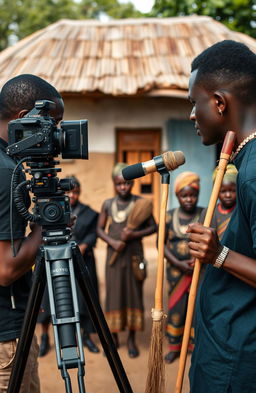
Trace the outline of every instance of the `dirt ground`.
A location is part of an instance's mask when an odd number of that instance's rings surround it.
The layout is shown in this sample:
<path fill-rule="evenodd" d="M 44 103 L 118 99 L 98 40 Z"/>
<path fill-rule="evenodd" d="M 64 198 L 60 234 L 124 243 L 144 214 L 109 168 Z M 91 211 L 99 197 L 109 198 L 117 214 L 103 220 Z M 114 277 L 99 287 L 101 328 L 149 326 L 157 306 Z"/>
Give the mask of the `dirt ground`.
<path fill-rule="evenodd" d="M 156 270 L 157 252 L 154 246 L 155 242 L 155 238 L 153 236 L 145 242 L 145 255 L 148 262 L 148 276 L 145 282 L 144 287 L 145 319 L 145 331 L 137 334 L 137 343 L 140 350 L 140 356 L 134 359 L 130 359 L 127 354 L 126 341 L 127 333 L 124 332 L 119 335 L 120 343 L 119 355 L 134 393 L 143 393 L 145 389 L 148 370 L 147 366 L 151 332 L 152 326 L 152 322 L 150 310 L 154 304 L 154 294 Z M 107 360 L 103 355 L 101 345 L 97 333 L 91 336 L 101 349 L 100 354 L 92 354 L 85 347 L 85 383 L 86 393 L 118 393 L 119 391 Z M 57 366 L 53 336 L 51 327 L 51 351 L 44 357 L 39 359 L 39 369 L 41 384 L 41 393 L 65 393 L 65 385 Z M 104 305 L 104 293 L 105 289 L 104 280 L 105 246 L 100 240 L 96 249 L 97 263 L 97 269 L 100 286 L 101 304 Z M 166 392 L 170 393 L 174 392 L 178 366 L 178 359 L 174 363 L 165 367 L 166 385 Z M 69 370 L 72 382 L 73 393 L 79 392 L 77 384 L 77 369 Z M 184 380 L 183 393 L 189 393 L 188 376 L 188 372 L 186 369 Z M 164 339 L 164 354 L 168 351 L 167 341 Z M 41 333 L 38 325 L 36 331 L 37 337 Z M 187 363 L 187 369 L 190 363 L 190 356 L 188 356 Z M 164 293 L 167 294 L 167 287 L 165 283 Z M 168 298 L 165 295 L 165 306 Z"/>

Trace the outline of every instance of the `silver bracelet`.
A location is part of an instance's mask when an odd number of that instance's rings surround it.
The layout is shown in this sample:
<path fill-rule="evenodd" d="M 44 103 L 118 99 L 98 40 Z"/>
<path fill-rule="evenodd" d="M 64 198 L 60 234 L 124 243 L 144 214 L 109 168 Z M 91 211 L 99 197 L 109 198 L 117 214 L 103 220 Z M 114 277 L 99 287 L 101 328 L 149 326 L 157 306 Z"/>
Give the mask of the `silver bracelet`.
<path fill-rule="evenodd" d="M 218 268 L 222 267 L 223 264 L 226 259 L 227 256 L 229 252 L 229 248 L 225 246 L 224 245 L 221 251 L 213 264 L 214 267 Z"/>

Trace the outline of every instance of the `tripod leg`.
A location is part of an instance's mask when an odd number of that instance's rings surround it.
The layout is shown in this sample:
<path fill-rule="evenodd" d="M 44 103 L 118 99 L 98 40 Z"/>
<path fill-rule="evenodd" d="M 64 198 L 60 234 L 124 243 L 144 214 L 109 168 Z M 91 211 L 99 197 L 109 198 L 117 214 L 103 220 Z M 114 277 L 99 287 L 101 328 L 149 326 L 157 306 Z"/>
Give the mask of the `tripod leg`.
<path fill-rule="evenodd" d="M 71 380 L 67 370 L 70 368 L 78 368 L 78 381 L 80 393 L 85 393 L 85 387 L 83 378 L 84 374 L 84 358 L 81 334 L 79 312 L 76 289 L 75 276 L 73 262 L 72 248 L 70 243 L 55 245 L 46 245 L 44 249 L 46 274 L 48 287 L 49 298 L 54 334 L 56 352 L 58 367 L 61 371 L 62 378 L 65 380 L 66 393 L 72 393 Z"/>
<path fill-rule="evenodd" d="M 9 382 L 7 393 L 17 393 L 19 392 L 30 348 L 34 332 L 39 310 L 44 290 L 45 284 L 45 265 L 42 261 L 42 256 L 41 259 L 36 261 L 36 267 L 33 276 L 33 282 L 28 301 L 25 314 L 21 332 L 21 335 L 18 343 L 13 366 Z"/>
<path fill-rule="evenodd" d="M 80 363 L 78 366 L 78 380 L 79 392 L 85 392 L 84 377 L 85 373 L 84 369 Z"/>
<path fill-rule="evenodd" d="M 63 364 L 61 371 L 62 377 L 64 380 L 65 381 L 65 385 L 66 393 L 72 393 L 72 389 L 70 376 L 69 375 L 65 366 L 65 364 Z"/>
<path fill-rule="evenodd" d="M 119 389 L 120 393 L 132 393 L 132 389 L 115 346 L 114 342 L 103 313 L 97 296 L 91 282 L 90 274 L 78 247 L 73 249 L 74 257 L 73 258 L 76 276 L 78 282 L 85 299 L 90 315 L 101 342 L 109 363 Z"/>

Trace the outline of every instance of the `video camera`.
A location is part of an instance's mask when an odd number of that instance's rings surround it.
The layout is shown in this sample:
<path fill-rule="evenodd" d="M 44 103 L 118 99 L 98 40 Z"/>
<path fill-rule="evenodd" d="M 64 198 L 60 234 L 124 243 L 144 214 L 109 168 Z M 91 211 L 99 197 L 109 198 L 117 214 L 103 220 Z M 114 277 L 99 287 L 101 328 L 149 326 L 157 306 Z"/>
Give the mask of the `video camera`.
<path fill-rule="evenodd" d="M 7 148 L 7 154 L 20 158 L 28 156 L 41 158 L 47 156 L 57 157 L 61 153 L 63 159 L 80 159 L 78 158 L 88 159 L 88 124 L 87 120 L 62 121 L 59 128 L 57 128 L 55 120 L 49 116 L 49 111 L 55 108 L 55 103 L 48 100 L 35 101 L 35 107 L 23 118 L 10 121 L 8 127 L 8 139 L 9 145 Z"/>
<path fill-rule="evenodd" d="M 27 221 L 34 222 L 38 222 L 43 228 L 43 232 L 45 236 L 51 238 L 50 241 L 55 241 L 56 238 L 66 240 L 70 232 L 68 228 L 71 219 L 69 199 L 65 192 L 73 189 L 74 185 L 71 179 L 59 179 L 56 174 L 62 170 L 54 166 L 60 162 L 53 159 L 60 154 L 65 159 L 88 159 L 88 124 L 87 120 L 62 121 L 59 128 L 57 128 L 55 119 L 48 115 L 50 111 L 55 108 L 55 103 L 48 100 L 35 101 L 35 107 L 23 118 L 10 121 L 8 125 L 8 140 L 9 144 L 6 149 L 7 154 L 19 160 L 20 160 L 15 169 L 12 182 L 13 199 L 18 211 Z M 35 194 L 33 198 L 34 206 L 32 213 L 28 211 L 24 199 L 24 190 L 25 188 Z M 27 180 L 21 181 L 19 168 L 22 162 L 26 162 L 28 168 L 24 171 L 32 176 L 31 180 Z"/>

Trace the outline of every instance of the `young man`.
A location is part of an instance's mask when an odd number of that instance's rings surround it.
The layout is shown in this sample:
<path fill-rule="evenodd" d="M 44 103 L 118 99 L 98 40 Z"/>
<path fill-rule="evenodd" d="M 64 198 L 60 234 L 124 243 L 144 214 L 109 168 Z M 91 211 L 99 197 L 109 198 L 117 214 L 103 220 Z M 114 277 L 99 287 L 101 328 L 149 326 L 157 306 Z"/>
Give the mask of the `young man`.
<path fill-rule="evenodd" d="M 25 238 L 25 231 L 27 223 L 19 214 L 14 204 L 13 207 L 13 216 L 12 231 L 16 250 L 18 250 L 16 258 L 12 256 L 11 239 L 10 203 L 11 177 L 17 162 L 6 154 L 6 148 L 8 144 L 8 123 L 12 120 L 24 117 L 34 106 L 36 100 L 45 99 L 52 100 L 56 103 L 56 107 L 50 114 L 57 122 L 62 119 L 64 107 L 61 96 L 54 87 L 42 79 L 33 75 L 25 74 L 16 77 L 8 81 L 2 88 L 0 95 L 0 307 L 1 311 L 0 328 L 0 393 L 6 393 L 17 343 L 20 333 L 31 283 L 31 268 L 34 263 L 36 254 L 41 242 L 41 228 L 34 224 L 29 235 Z M 33 339 L 20 393 L 39 393 L 40 389 L 37 368 L 38 347 L 35 339 Z M 27 192 L 26 199 L 27 205 L 29 205 L 29 196 Z M 20 179 L 24 180 L 22 172 Z"/>
<path fill-rule="evenodd" d="M 223 141 L 227 130 L 235 130 L 237 141 L 233 162 L 238 170 L 237 185 L 237 203 L 221 245 L 215 230 L 205 227 L 198 223 L 190 224 L 188 230 L 190 240 L 189 244 L 191 255 L 207 265 L 204 279 L 198 296 L 196 318 L 196 339 L 190 372 L 191 393 L 256 393 L 255 375 L 256 353 L 256 320 L 255 316 L 256 290 L 256 170 L 256 55 L 243 44 L 232 41 L 224 41 L 214 45 L 206 50 L 193 61 L 189 87 L 189 98 L 193 106 L 191 118 L 195 123 L 196 131 L 205 146 Z"/>

